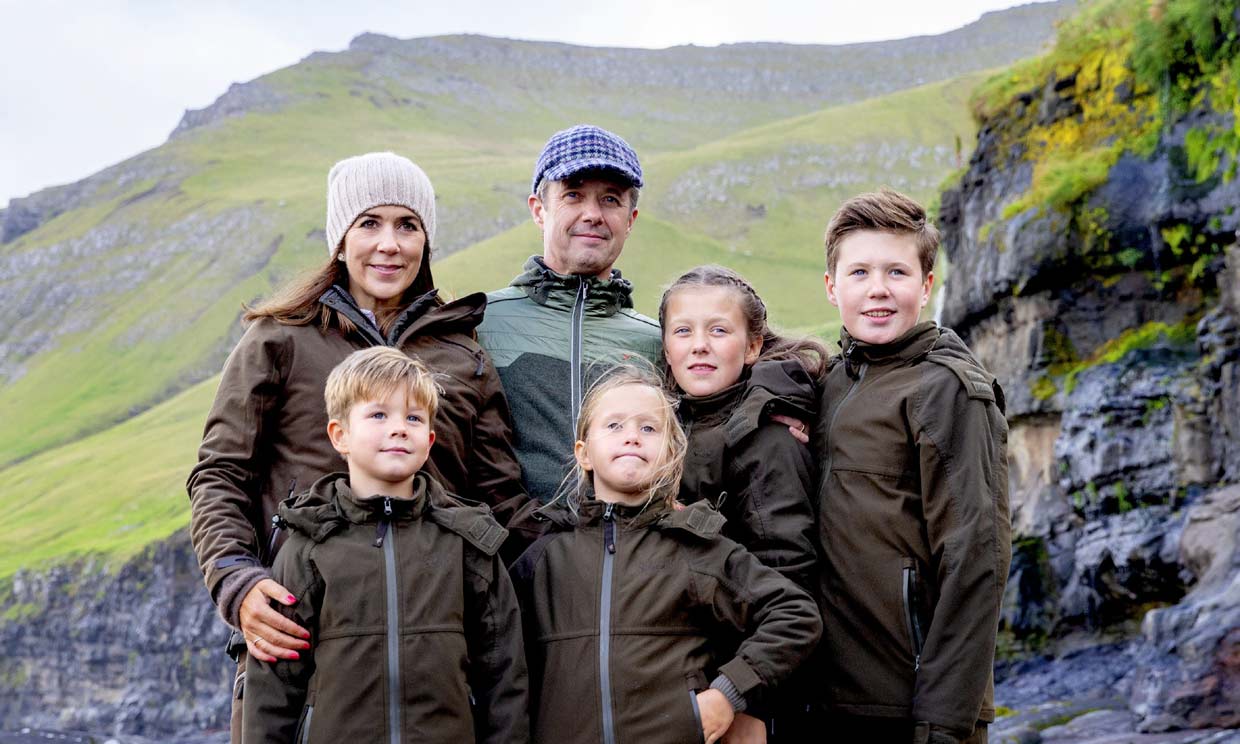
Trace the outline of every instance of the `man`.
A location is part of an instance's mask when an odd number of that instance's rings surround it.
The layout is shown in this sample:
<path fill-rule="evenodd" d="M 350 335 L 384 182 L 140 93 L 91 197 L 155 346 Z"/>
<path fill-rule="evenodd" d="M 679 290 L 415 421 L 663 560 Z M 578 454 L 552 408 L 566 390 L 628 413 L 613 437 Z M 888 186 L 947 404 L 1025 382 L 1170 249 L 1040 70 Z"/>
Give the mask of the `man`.
<path fill-rule="evenodd" d="M 545 503 L 552 498 L 568 470 L 577 415 L 586 382 L 605 365 L 637 356 L 656 362 L 662 353 L 658 322 L 633 310 L 632 285 L 614 268 L 638 215 L 637 200 L 643 183 L 640 163 L 634 150 L 616 134 L 592 125 L 579 125 L 553 134 L 536 162 L 528 204 L 534 223 L 542 230 L 543 256 L 532 256 L 509 287 L 489 293 L 485 320 L 478 329 L 479 342 L 490 354 L 503 382 L 514 420 L 514 445 L 529 496 Z"/>

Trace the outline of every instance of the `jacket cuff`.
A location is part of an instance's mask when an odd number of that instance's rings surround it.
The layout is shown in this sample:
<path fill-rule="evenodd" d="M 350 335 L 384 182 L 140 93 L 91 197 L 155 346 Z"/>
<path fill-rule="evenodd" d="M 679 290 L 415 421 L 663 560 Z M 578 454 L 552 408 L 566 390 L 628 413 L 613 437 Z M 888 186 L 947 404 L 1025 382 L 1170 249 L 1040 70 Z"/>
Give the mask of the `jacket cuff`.
<path fill-rule="evenodd" d="M 737 656 L 719 668 L 718 672 L 720 676 L 725 676 L 742 696 L 749 696 L 751 692 L 763 686 L 764 682 L 746 661 L 741 656 Z"/>
<path fill-rule="evenodd" d="M 248 567 L 231 572 L 221 579 L 217 591 L 216 603 L 219 614 L 227 624 L 235 628 L 240 628 L 239 612 L 241 604 L 248 592 L 262 580 L 272 576 L 267 569 L 260 567 Z"/>
<path fill-rule="evenodd" d="M 731 681 L 725 674 L 720 674 L 711 682 L 710 687 L 721 692 L 731 705 L 735 713 L 743 712 L 747 708 L 748 704 L 746 699 Z"/>

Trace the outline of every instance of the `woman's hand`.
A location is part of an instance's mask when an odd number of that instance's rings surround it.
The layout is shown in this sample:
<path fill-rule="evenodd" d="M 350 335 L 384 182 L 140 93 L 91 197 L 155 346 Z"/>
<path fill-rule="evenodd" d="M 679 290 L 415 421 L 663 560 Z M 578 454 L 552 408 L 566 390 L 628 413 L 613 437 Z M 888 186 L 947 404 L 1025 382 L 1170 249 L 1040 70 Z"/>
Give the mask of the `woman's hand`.
<path fill-rule="evenodd" d="M 802 444 L 809 444 L 809 435 L 807 423 L 791 417 L 781 414 L 771 414 L 771 420 L 788 426 L 790 435 Z"/>
<path fill-rule="evenodd" d="M 723 738 L 721 744 L 766 744 L 767 740 L 766 724 L 762 720 L 743 713 L 738 713 Z"/>
<path fill-rule="evenodd" d="M 714 744 L 727 732 L 733 721 L 735 714 L 731 704 L 719 690 L 711 688 L 697 694 L 697 700 L 703 728 L 704 737 L 707 744 Z"/>
<path fill-rule="evenodd" d="M 287 589 L 272 579 L 264 579 L 254 586 L 245 596 L 239 610 L 240 623 L 249 653 L 260 661 L 273 662 L 278 659 L 299 660 L 299 650 L 309 649 L 309 632 L 271 607 L 269 600 L 274 600 L 286 606 L 292 606 L 297 600 Z"/>

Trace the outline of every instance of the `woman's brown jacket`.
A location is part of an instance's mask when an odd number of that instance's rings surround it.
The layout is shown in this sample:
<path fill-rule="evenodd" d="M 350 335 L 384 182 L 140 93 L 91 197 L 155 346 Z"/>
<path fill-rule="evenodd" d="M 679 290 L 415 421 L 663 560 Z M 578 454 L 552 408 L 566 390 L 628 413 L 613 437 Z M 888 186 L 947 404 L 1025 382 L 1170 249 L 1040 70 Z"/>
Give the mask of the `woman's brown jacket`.
<path fill-rule="evenodd" d="M 644 510 L 587 500 L 576 516 L 557 504 L 544 509 L 553 527 L 517 560 L 511 571 L 521 606 L 529 667 L 533 740 L 542 742 L 676 744 L 702 741 L 702 728 L 695 693 L 717 686 L 740 709 L 787 676 L 810 655 L 820 635 L 821 621 L 812 597 L 719 532 L 725 519 L 702 502 L 677 511 L 652 506 Z"/>
<path fill-rule="evenodd" d="M 273 540 L 272 519 L 280 502 L 328 473 L 345 470 L 347 466 L 331 446 L 326 432 L 327 418 L 323 394 L 327 375 L 354 350 L 388 344 L 422 360 L 438 377 L 443 392 L 434 424 L 436 438 L 426 468 L 450 493 L 474 495 L 496 509 L 499 520 L 525 500 L 518 465 L 510 444 L 509 411 L 496 370 L 474 338 L 474 329 L 482 319 L 486 301 L 481 292 L 441 305 L 432 292 L 414 301 L 397 320 L 385 339 L 341 287 L 333 287 L 319 300 L 353 322 L 357 330 L 347 334 L 334 327 L 325 333 L 316 325 L 284 325 L 266 317 L 253 321 L 228 359 L 208 418 L 197 462 L 186 483 L 191 501 L 191 538 L 210 593 L 225 620 L 236 628 L 241 598 L 270 572 L 266 569 L 278 545 L 278 534 Z"/>

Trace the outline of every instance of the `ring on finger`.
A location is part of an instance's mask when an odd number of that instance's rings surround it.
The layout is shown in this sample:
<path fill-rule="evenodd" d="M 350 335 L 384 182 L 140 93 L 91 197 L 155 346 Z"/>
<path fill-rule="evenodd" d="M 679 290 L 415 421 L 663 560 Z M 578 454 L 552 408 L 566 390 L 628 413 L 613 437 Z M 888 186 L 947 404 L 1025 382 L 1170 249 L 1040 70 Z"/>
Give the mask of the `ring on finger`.
<path fill-rule="evenodd" d="M 251 640 L 251 641 L 256 647 L 259 642 L 265 640 L 260 637 L 261 636 L 255 635 Z"/>

